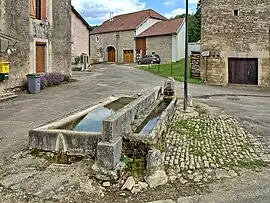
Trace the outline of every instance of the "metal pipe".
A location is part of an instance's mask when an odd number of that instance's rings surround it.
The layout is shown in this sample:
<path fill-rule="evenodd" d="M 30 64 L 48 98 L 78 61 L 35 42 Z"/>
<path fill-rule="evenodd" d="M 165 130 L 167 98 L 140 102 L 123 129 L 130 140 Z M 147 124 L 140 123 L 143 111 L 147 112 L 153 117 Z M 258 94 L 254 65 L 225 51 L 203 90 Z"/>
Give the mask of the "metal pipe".
<path fill-rule="evenodd" d="M 185 21 L 186 25 L 185 40 L 185 64 L 184 81 L 184 110 L 187 110 L 188 91 L 188 12 L 189 14 L 188 9 L 188 0 L 186 0 L 186 16 Z"/>

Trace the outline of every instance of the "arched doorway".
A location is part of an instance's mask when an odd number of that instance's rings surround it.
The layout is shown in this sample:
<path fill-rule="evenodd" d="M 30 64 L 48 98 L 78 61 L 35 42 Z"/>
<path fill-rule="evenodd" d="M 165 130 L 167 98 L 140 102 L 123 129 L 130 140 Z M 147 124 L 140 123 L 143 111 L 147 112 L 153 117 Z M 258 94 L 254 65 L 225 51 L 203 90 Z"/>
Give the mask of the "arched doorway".
<path fill-rule="evenodd" d="M 111 46 L 110 46 L 108 47 L 107 48 L 108 58 L 108 62 L 115 63 L 115 48 Z"/>

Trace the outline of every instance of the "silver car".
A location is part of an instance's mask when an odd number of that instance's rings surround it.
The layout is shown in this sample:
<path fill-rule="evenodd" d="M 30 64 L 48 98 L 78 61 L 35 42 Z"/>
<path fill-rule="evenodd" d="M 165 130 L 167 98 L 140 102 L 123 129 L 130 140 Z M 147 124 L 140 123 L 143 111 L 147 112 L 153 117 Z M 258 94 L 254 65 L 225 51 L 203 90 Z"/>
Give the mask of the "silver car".
<path fill-rule="evenodd" d="M 161 61 L 159 55 L 155 54 L 151 55 L 146 55 L 138 59 L 137 62 L 139 65 L 142 64 L 160 64 Z"/>

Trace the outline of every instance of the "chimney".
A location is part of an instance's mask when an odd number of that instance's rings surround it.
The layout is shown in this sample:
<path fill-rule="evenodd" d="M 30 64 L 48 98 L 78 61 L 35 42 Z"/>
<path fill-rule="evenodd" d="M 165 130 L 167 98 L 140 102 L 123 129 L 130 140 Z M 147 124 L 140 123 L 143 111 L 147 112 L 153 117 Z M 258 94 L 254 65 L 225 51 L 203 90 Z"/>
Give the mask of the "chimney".
<path fill-rule="evenodd" d="M 110 13 L 112 13 L 111 20 L 112 22 L 113 20 L 113 12 Z"/>

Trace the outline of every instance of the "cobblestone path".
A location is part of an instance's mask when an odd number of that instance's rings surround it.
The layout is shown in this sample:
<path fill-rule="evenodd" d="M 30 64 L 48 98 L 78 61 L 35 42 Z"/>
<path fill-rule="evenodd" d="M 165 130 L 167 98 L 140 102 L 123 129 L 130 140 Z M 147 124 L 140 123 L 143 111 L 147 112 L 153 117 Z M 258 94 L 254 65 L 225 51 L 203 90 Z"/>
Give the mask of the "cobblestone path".
<path fill-rule="evenodd" d="M 197 175 L 198 182 L 205 176 L 195 171 L 203 171 L 202 174 L 206 171 L 218 178 L 237 176 L 236 170 L 241 168 L 252 169 L 257 167 L 261 167 L 266 165 L 264 161 L 270 158 L 265 154 L 260 141 L 250 132 L 243 125 L 237 118 L 225 115 L 199 113 L 195 111 L 188 114 L 183 113 L 178 110 L 168 131 L 165 138 L 166 145 L 165 146 L 166 151 L 165 162 L 166 167 L 175 172 L 180 173 L 184 176 L 184 174 L 191 174 L 188 179 L 195 180 Z"/>

